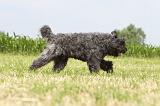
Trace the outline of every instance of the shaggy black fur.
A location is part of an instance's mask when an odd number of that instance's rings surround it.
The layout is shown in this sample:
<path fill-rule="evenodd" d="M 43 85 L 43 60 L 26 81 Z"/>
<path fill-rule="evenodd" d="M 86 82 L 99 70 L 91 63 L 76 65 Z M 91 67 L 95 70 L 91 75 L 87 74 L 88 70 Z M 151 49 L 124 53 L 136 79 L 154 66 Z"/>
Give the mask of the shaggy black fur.
<path fill-rule="evenodd" d="M 31 64 L 30 69 L 36 69 L 41 67 L 45 65 L 51 61 L 55 61 L 54 62 L 53 70 L 58 71 L 62 70 L 66 66 L 68 59 L 69 58 L 73 58 L 87 62 L 87 64 L 91 73 L 93 72 L 97 72 L 101 69 L 107 72 L 113 72 L 113 66 L 112 61 L 107 61 L 103 59 L 106 55 L 114 56 L 118 56 L 122 53 L 125 53 L 127 50 L 125 46 L 125 42 L 124 39 L 117 38 L 117 34 L 114 30 L 111 34 L 105 33 L 69 33 L 61 34 L 63 33 L 53 34 L 50 27 L 46 25 L 45 24 L 40 30 L 42 37 L 46 39 L 47 41 L 47 45 L 40 57 L 36 60 L 34 60 L 32 66 Z"/>

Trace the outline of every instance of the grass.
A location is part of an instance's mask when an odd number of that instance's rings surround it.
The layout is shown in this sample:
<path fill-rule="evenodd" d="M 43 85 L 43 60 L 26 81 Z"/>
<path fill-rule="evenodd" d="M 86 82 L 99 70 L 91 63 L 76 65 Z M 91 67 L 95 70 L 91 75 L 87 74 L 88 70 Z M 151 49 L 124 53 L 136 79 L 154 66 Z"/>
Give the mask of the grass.
<path fill-rule="evenodd" d="M 125 57 L 121 57 L 117 58 L 109 57 L 109 60 L 112 60 L 114 63 L 114 74 L 107 74 L 102 71 L 98 74 L 90 74 L 87 67 L 85 63 L 76 60 L 70 59 L 68 64 L 64 70 L 59 73 L 54 73 L 51 71 L 52 63 L 42 68 L 32 72 L 27 69 L 31 63 L 36 57 L 34 56 L 29 56 L 6 54 L 0 54 L 0 105 L 12 105 L 19 106 L 17 105 L 32 106 L 44 106 L 44 105 L 48 106 L 52 105 L 55 106 L 59 105 L 68 106 L 114 106 L 138 106 L 136 105 L 145 106 L 159 106 L 160 104 L 160 58 L 141 58 Z"/>

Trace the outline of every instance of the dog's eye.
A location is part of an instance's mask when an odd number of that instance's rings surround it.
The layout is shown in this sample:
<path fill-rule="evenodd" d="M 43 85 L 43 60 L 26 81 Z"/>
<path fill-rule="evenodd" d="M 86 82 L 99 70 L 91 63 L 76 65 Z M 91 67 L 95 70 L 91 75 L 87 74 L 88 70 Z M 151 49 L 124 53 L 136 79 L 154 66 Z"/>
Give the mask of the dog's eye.
<path fill-rule="evenodd" d="M 125 44 L 125 41 L 121 41 L 120 44 L 123 45 Z"/>

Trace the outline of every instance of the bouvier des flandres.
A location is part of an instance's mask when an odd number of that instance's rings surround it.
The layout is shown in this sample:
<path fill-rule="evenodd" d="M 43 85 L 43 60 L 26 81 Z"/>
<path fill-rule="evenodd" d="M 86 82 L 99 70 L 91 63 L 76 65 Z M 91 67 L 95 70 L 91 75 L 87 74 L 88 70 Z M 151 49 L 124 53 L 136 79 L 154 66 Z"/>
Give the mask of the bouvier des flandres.
<path fill-rule="evenodd" d="M 30 67 L 30 69 L 36 69 L 41 67 L 52 61 L 54 61 L 53 71 L 58 71 L 62 70 L 66 66 L 68 59 L 69 58 L 73 58 L 87 62 L 87 64 L 91 73 L 93 72 L 97 72 L 101 69 L 107 72 L 113 72 L 113 66 L 112 61 L 107 61 L 103 58 L 107 55 L 114 56 L 118 56 L 123 53 L 127 51 L 125 44 L 125 40 L 117 37 L 117 33 L 114 30 L 111 34 L 107 33 L 68 33 L 62 34 L 64 33 L 53 34 L 51 29 L 49 26 L 45 25 L 40 30 L 42 37 L 46 39 L 47 42 L 46 47 L 39 58 L 33 61 L 33 63 Z"/>

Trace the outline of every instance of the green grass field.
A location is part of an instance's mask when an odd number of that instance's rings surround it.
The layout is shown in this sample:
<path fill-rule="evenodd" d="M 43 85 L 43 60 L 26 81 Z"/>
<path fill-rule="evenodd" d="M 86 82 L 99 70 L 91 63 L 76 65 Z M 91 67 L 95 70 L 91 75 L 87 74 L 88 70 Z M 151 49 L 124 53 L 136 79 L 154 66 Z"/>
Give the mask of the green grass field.
<path fill-rule="evenodd" d="M 107 74 L 102 71 L 98 74 L 90 74 L 87 67 L 86 63 L 81 62 L 76 60 L 70 59 L 65 69 L 59 73 L 53 73 L 51 69 L 52 69 L 52 63 L 42 68 L 32 72 L 28 70 L 29 66 L 36 57 L 37 56 L 27 56 L 7 54 L 0 54 L 0 106 L 6 106 L 4 105 L 12 106 L 16 106 L 20 105 L 23 106 L 27 105 L 32 106 L 45 106 L 55 105 L 72 106 L 133 106 L 138 106 L 136 105 L 145 106 L 160 106 L 160 58 L 141 58 L 125 57 L 121 57 L 117 58 L 109 57 L 109 60 L 112 60 L 114 63 L 114 74 Z"/>

